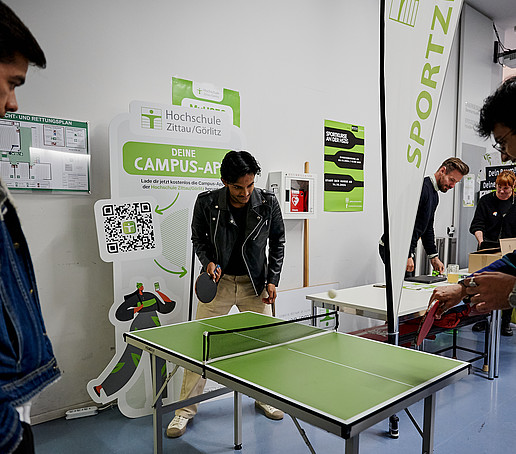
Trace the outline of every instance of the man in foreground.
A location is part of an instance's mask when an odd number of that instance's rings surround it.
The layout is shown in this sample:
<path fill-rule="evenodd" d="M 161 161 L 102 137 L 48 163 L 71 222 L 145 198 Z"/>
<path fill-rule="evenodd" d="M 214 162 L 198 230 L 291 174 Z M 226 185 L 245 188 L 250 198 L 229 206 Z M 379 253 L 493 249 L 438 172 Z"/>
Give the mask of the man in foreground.
<path fill-rule="evenodd" d="M 234 304 L 241 311 L 252 311 L 272 315 L 271 305 L 275 302 L 280 275 L 283 262 L 285 237 L 283 220 L 278 202 L 274 194 L 254 187 L 255 176 L 262 172 L 254 156 L 245 151 L 229 151 L 222 161 L 220 171 L 224 187 L 218 190 L 201 193 L 195 203 L 192 224 L 192 239 L 194 250 L 204 269 L 218 283 L 217 294 L 210 303 L 198 303 L 196 319 L 226 315 Z M 176 415 L 167 428 L 167 436 L 173 438 L 179 437 L 184 434 L 188 422 L 197 414 L 197 404 L 176 410 Z M 199 375 L 185 369 L 180 397 L 180 401 L 202 394 L 206 380 Z M 283 418 L 283 412 L 269 405 L 256 401 L 255 406 L 269 418 L 277 420 Z"/>
<path fill-rule="evenodd" d="M 442 315 L 445 311 L 461 302 L 466 296 L 470 296 L 472 303 L 476 304 L 475 309 L 482 313 L 488 313 L 494 310 L 502 310 L 516 307 L 516 251 L 513 251 L 462 281 L 462 283 L 436 288 L 433 293 L 430 302 L 439 301 L 438 316 Z M 495 92 L 486 99 L 480 113 L 480 119 L 476 129 L 479 135 L 486 138 L 493 136 L 494 142 L 493 147 L 501 153 L 501 158 L 503 162 L 510 160 L 516 161 L 516 117 L 515 113 L 516 99 L 516 77 L 514 76 L 505 80 Z"/>
<path fill-rule="evenodd" d="M 0 181 L 0 447 L 0 453 L 30 454 L 34 452 L 33 436 L 30 426 L 30 400 L 60 375 L 50 342 L 45 331 L 31 258 L 10 193 L 4 183 Z M 14 90 L 24 83 L 29 63 L 42 68 L 46 65 L 45 55 L 31 33 L 10 8 L 0 1 L 0 117 L 4 117 L 7 112 L 15 112 L 18 108 Z"/>

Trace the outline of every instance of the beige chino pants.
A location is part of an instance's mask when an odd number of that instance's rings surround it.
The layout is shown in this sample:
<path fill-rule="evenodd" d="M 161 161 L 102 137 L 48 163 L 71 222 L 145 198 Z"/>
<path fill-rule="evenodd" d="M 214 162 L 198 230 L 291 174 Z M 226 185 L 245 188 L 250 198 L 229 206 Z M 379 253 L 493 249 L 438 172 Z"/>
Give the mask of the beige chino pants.
<path fill-rule="evenodd" d="M 262 302 L 262 298 L 268 296 L 265 288 L 260 296 L 256 296 L 252 284 L 248 275 L 241 276 L 223 275 L 218 284 L 217 295 L 211 303 L 203 303 L 199 302 L 197 307 L 196 320 L 228 314 L 234 304 L 240 312 L 247 311 L 251 311 L 268 315 L 272 315 L 272 308 L 270 304 L 266 304 Z M 185 369 L 180 396 L 180 400 L 184 400 L 202 394 L 207 380 L 200 375 Z M 175 414 L 190 419 L 196 415 L 198 404 L 196 404 L 176 410 Z"/>

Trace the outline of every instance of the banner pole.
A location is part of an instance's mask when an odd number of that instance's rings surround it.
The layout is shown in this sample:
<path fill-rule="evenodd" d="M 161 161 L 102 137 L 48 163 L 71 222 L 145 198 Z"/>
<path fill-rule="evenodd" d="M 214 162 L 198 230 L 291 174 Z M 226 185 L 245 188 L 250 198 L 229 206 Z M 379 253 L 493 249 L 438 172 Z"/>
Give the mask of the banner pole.
<path fill-rule="evenodd" d="M 304 218 L 303 242 L 304 255 L 303 260 L 303 287 L 309 287 L 309 220 Z M 304 173 L 309 173 L 309 162 L 304 162 Z"/>
<path fill-rule="evenodd" d="M 380 107 L 380 131 L 381 135 L 382 165 L 383 214 L 385 255 L 385 269 L 386 291 L 388 342 L 397 346 L 398 340 L 398 320 L 394 313 L 394 307 L 392 281 L 389 232 L 388 201 L 387 187 L 388 183 L 387 178 L 387 151 L 386 128 L 385 84 L 385 0 L 380 0 L 380 21 L 379 19 L 380 35 L 379 51 L 380 59 L 379 71 Z"/>

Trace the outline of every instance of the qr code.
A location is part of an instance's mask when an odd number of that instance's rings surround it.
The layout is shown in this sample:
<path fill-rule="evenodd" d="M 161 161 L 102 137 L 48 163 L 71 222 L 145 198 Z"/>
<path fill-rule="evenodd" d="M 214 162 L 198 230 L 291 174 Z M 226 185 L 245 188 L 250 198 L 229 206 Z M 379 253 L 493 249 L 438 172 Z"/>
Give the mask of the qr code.
<path fill-rule="evenodd" d="M 156 234 L 153 223 L 152 214 L 152 208 L 150 202 L 132 202 L 134 203 L 114 204 L 103 205 L 102 209 L 103 223 L 106 249 L 109 254 L 113 254 L 152 250 L 156 249 Z"/>

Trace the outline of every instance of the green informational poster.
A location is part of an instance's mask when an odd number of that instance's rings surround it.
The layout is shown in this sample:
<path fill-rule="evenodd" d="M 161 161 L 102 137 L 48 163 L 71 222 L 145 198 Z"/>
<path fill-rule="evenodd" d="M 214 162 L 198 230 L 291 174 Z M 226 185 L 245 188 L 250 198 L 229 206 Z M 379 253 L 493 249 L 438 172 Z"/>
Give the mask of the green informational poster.
<path fill-rule="evenodd" d="M 364 189 L 364 127 L 325 119 L 324 136 L 325 134 L 324 159 L 324 211 L 363 211 Z"/>
<path fill-rule="evenodd" d="M 86 193 L 90 193 L 90 180 L 89 176 L 90 160 L 88 130 L 88 122 L 9 112 L 0 121 L 0 169 L 3 180 L 9 189 L 30 191 L 34 190 L 63 191 Z"/>

